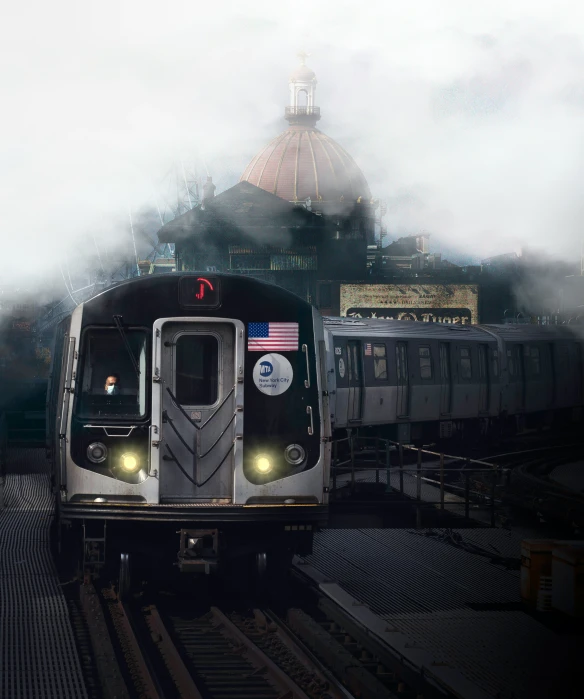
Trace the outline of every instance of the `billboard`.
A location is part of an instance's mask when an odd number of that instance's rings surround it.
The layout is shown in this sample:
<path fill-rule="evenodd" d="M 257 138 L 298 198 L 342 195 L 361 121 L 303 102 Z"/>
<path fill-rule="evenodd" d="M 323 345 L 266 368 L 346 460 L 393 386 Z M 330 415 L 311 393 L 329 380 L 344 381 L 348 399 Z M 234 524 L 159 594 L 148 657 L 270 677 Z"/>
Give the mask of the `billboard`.
<path fill-rule="evenodd" d="M 478 323 L 478 286 L 471 284 L 428 284 L 340 284 L 340 314 L 347 317 L 392 319 L 399 320 L 416 320 L 426 322 L 442 322 L 458 324 Z"/>

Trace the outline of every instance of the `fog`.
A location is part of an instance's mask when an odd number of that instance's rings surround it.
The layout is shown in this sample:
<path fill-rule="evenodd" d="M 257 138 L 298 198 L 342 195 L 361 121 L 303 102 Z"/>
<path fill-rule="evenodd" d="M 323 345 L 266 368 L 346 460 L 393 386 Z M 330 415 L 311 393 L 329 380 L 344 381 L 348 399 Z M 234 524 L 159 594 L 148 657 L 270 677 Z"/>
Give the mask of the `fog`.
<path fill-rule="evenodd" d="M 574 3 L 425 1 L 407 4 L 336 2 L 257 2 L 105 1 L 92 6 L 68 0 L 55 4 L 26 0 L 4 11 L 0 87 L 3 100 L 0 168 L 2 265 L 0 283 L 63 295 L 68 274 L 80 274 L 96 265 L 97 253 L 115 263 L 118 255 L 133 257 L 128 215 L 159 208 L 167 172 L 179 161 L 202 177 L 209 171 L 220 191 L 236 183 L 245 166 L 261 146 L 287 126 L 281 115 L 288 99 L 288 76 L 302 48 L 318 77 L 317 102 L 323 112 L 319 128 L 340 143 L 357 159 L 376 197 L 387 200 L 389 239 L 424 230 L 452 256 L 476 260 L 525 246 L 568 259 L 579 257 L 583 223 L 584 11 Z M 139 257 L 150 245 L 139 239 Z M 158 224 L 150 219 L 148 230 L 152 235 Z"/>

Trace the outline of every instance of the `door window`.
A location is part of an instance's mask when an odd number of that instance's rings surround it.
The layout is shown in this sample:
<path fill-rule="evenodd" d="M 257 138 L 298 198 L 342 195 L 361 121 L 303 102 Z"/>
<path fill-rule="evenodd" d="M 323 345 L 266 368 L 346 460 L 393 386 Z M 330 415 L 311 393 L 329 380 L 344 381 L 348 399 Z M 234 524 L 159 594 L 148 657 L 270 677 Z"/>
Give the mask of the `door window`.
<path fill-rule="evenodd" d="M 532 375 L 535 376 L 540 376 L 540 355 L 538 347 L 531 347 L 530 350 L 531 363 Z"/>
<path fill-rule="evenodd" d="M 492 353 L 492 371 L 493 377 L 497 378 L 499 374 L 499 373 L 498 350 L 493 350 Z"/>
<path fill-rule="evenodd" d="M 398 342 L 396 346 L 396 357 L 397 373 L 398 385 L 407 385 L 408 379 L 407 356 L 405 343 Z"/>
<path fill-rule="evenodd" d="M 419 347 L 419 353 L 420 375 L 421 379 L 425 379 L 428 380 L 432 379 L 432 364 L 430 347 L 427 346 L 423 347 Z"/>
<path fill-rule="evenodd" d="M 461 378 L 464 380 L 470 380 L 472 376 L 471 357 L 469 348 L 460 348 L 460 364 Z"/>
<path fill-rule="evenodd" d="M 488 381 L 488 376 L 487 372 L 488 368 L 487 361 L 487 354 L 488 348 L 484 345 L 479 345 L 478 349 L 479 357 L 479 379 L 483 382 Z"/>
<path fill-rule="evenodd" d="M 386 346 L 381 344 L 373 344 L 374 373 L 375 379 L 380 380 L 387 380 L 387 367 Z"/>
<path fill-rule="evenodd" d="M 511 350 L 507 350 L 507 361 L 510 378 L 515 376 L 515 365 L 513 355 Z"/>
<path fill-rule="evenodd" d="M 349 342 L 348 349 L 349 381 L 357 384 L 360 380 L 359 363 L 359 347 L 358 343 Z"/>
<path fill-rule="evenodd" d="M 217 338 L 213 335 L 195 334 L 182 334 L 176 342 L 175 367 L 175 395 L 179 404 L 189 406 L 202 406 L 213 405 L 218 399 L 218 365 L 219 347 Z"/>
<path fill-rule="evenodd" d="M 450 378 L 449 363 L 449 346 L 445 343 L 440 343 L 440 368 L 441 378 L 444 382 L 448 382 Z"/>

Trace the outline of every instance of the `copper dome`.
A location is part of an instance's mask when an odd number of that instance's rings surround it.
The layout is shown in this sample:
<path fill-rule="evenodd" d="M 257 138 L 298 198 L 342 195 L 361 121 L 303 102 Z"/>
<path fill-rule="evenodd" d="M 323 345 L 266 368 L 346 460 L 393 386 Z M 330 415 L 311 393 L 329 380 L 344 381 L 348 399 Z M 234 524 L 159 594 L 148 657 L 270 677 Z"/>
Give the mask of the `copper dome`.
<path fill-rule="evenodd" d="M 343 197 L 344 201 L 355 201 L 360 197 L 370 201 L 371 194 L 365 177 L 353 159 L 340 145 L 317 129 L 297 125 L 293 125 L 275 138 L 253 158 L 245 170 L 240 180 L 248 182 L 288 201 L 302 201 L 309 198 L 316 204 L 319 200 L 325 201 L 338 201 Z"/>

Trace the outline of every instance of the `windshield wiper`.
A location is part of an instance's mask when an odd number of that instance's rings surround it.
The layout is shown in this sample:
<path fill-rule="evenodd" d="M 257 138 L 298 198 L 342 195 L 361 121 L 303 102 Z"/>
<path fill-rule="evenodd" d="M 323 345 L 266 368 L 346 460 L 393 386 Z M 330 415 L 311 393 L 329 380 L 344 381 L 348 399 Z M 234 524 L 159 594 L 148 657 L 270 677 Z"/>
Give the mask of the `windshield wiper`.
<path fill-rule="evenodd" d="M 138 364 L 130 346 L 127 336 L 122 325 L 122 316 L 118 315 L 113 315 L 113 319 L 116 326 L 120 334 L 125 347 L 132 362 L 135 371 L 138 377 L 140 376 L 140 370 Z"/>

